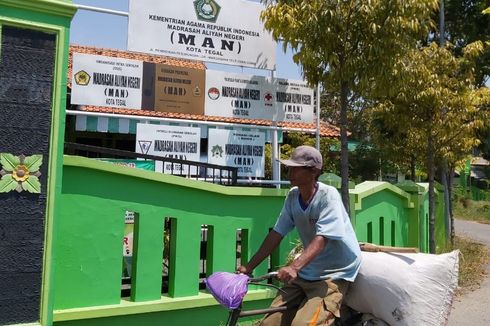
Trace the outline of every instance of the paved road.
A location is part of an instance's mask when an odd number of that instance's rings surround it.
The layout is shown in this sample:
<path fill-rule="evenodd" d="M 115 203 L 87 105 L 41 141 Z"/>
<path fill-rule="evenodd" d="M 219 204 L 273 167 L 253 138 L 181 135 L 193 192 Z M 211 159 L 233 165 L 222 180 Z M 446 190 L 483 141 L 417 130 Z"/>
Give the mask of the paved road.
<path fill-rule="evenodd" d="M 448 326 L 459 326 L 463 325 L 474 326 L 485 326 L 490 325 L 490 265 L 486 267 L 487 275 L 480 288 L 455 300 L 449 320 Z M 456 235 L 472 239 L 490 247 L 490 225 L 476 223 L 459 220 L 455 220 L 455 225 Z"/>

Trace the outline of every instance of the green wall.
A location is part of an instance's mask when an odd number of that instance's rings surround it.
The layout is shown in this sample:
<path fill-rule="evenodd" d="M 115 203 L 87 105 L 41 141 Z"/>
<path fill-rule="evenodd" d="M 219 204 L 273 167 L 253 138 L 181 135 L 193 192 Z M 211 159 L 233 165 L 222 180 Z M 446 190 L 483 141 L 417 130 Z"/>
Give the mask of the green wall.
<path fill-rule="evenodd" d="M 93 316 L 94 311 L 72 310 L 85 307 L 106 306 L 95 314 L 100 316 L 148 312 L 148 306 L 140 303 L 147 302 L 176 310 L 205 305 L 216 306 L 216 302 L 199 288 L 201 225 L 208 225 L 207 274 L 217 271 L 235 271 L 237 263 L 236 252 L 237 241 L 236 231 L 241 228 L 246 237 L 242 243 L 242 254 L 244 261 L 257 250 L 262 240 L 273 225 L 282 205 L 286 191 L 273 189 L 225 187 L 152 172 L 128 168 L 84 158 L 65 156 L 60 212 L 56 222 L 56 255 L 55 284 L 60 284 L 54 288 L 55 320 Z M 132 293 L 129 298 L 121 298 L 122 244 L 125 210 L 137 212 L 133 253 Z M 162 295 L 162 253 L 167 250 L 170 255 L 170 263 L 168 291 Z M 275 261 L 283 261 L 291 246 L 292 239 L 285 239 L 282 247 L 275 255 Z M 164 248 L 164 217 L 172 218 L 169 248 Z M 258 299 L 271 298 L 271 291 L 261 290 L 258 294 Z M 268 266 L 265 262 L 257 268 L 257 273 L 266 273 Z M 177 318 L 173 312 L 163 319 Z M 128 303 L 133 309 L 127 310 Z"/>
<path fill-rule="evenodd" d="M 54 320 L 56 325 L 119 325 L 123 319 L 125 325 L 144 325 L 149 324 L 176 325 L 183 321 L 200 321 L 200 325 L 219 325 L 228 313 L 200 286 L 202 265 L 201 226 L 207 226 L 206 275 L 219 271 L 234 271 L 237 265 L 237 230 L 242 229 L 241 258 L 246 261 L 256 251 L 278 216 L 286 194 L 286 190 L 221 186 L 148 171 L 133 169 L 81 157 L 65 156 L 59 212 L 56 219 L 56 245 L 53 254 L 56 258 L 54 286 Z M 359 241 L 395 246 L 414 246 L 426 251 L 426 236 L 427 188 L 425 184 L 408 184 L 396 186 L 383 182 L 364 182 L 351 189 L 352 215 Z M 131 294 L 121 297 L 122 243 L 124 232 L 124 218 L 126 210 L 136 212 L 135 222 Z M 247 305 L 265 307 L 275 293 L 265 288 L 255 287 L 246 297 Z M 275 268 L 282 263 L 297 239 L 293 233 L 282 243 L 281 247 L 271 258 L 271 265 Z M 168 284 L 162 294 L 162 258 L 169 255 Z M 265 262 L 255 270 L 257 275 L 267 272 L 269 263 Z M 437 223 L 441 222 L 442 209 L 438 200 Z M 438 232 L 438 245 L 444 242 L 443 233 Z M 170 227 L 165 227 L 165 218 L 171 219 Z"/>

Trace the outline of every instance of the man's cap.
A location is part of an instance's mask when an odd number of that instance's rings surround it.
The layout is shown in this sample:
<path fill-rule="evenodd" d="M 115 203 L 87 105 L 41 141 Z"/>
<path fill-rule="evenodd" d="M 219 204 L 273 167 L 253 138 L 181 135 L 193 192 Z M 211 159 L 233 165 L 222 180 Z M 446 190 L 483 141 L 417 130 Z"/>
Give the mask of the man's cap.
<path fill-rule="evenodd" d="M 279 159 L 281 163 L 287 166 L 297 167 L 301 166 L 302 167 L 314 167 L 321 170 L 322 168 L 322 156 L 320 152 L 316 149 L 314 147 L 308 146 L 303 145 L 296 148 L 293 151 L 290 158 L 285 160 Z"/>

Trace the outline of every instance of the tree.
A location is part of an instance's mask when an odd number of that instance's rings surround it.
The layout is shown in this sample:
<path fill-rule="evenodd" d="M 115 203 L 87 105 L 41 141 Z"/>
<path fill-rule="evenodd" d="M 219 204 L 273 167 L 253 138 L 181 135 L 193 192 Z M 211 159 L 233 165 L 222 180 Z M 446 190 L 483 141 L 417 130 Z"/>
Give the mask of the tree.
<path fill-rule="evenodd" d="M 284 133 L 283 145 L 280 146 L 281 159 L 286 159 L 290 157 L 295 148 L 301 145 L 307 145 L 315 147 L 315 137 L 310 134 L 295 132 Z M 321 137 L 320 142 L 320 152 L 322 153 L 323 163 L 323 171 L 327 171 L 335 173 L 337 172 L 336 161 L 329 157 L 330 147 L 338 145 L 338 140 L 334 138 Z M 271 159 L 272 153 L 270 144 L 266 144 L 265 149 L 265 179 L 272 179 L 272 170 Z M 287 175 L 287 167 L 281 164 L 281 175 Z"/>
<path fill-rule="evenodd" d="M 413 50 L 398 62 L 393 71 L 394 77 L 392 86 L 397 92 L 387 97 L 377 105 L 373 128 L 377 130 L 375 139 L 381 145 L 389 138 L 394 149 L 403 149 L 405 154 L 414 157 L 420 161 L 425 162 L 429 181 L 429 245 L 431 253 L 435 253 L 435 224 L 434 181 L 437 162 L 454 166 L 459 161 L 463 159 L 474 146 L 478 144 L 477 130 L 483 126 L 487 120 L 486 108 L 489 102 L 489 93 L 487 88 L 475 89 L 474 84 L 474 62 L 482 52 L 484 45 L 480 42 L 476 42 L 465 47 L 462 58 L 455 57 L 449 49 L 439 47 L 434 43 L 422 48 Z"/>
<path fill-rule="evenodd" d="M 283 40 L 284 50 L 290 45 L 295 52 L 293 60 L 302 67 L 303 74 L 311 85 L 322 84 L 323 88 L 339 95 L 340 110 L 342 199 L 347 210 L 349 210 L 349 201 L 348 184 L 349 180 L 347 136 L 347 115 L 349 107 L 348 97 L 351 92 L 361 95 L 374 88 L 381 89 L 388 89 L 390 84 L 390 76 L 386 73 L 398 57 L 415 45 L 416 41 L 428 33 L 428 29 L 432 26 L 430 15 L 438 6 L 438 0 L 374 0 L 368 1 L 340 0 L 262 0 L 267 5 L 261 16 L 267 28 L 276 40 Z"/>
<path fill-rule="evenodd" d="M 490 41 L 490 16 L 485 14 L 485 9 L 490 6 L 490 0 L 475 0 L 471 1 L 463 0 L 445 0 L 445 39 L 454 45 L 452 51 L 457 56 L 461 56 L 465 47 L 470 44 L 476 41 L 481 41 L 486 42 Z M 476 62 L 475 69 L 475 84 L 480 87 L 484 85 L 488 80 L 490 73 L 490 66 L 488 63 L 490 59 L 490 49 L 488 46 L 479 57 Z"/>

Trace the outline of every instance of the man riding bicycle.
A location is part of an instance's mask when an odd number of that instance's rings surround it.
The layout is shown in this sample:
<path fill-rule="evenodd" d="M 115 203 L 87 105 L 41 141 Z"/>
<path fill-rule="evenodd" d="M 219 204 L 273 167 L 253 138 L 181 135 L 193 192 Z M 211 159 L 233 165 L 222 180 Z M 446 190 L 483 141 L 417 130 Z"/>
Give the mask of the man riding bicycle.
<path fill-rule="evenodd" d="M 289 178 L 292 187 L 288 194 L 275 226 L 266 237 L 259 249 L 247 264 L 239 267 L 238 272 L 249 274 L 278 246 L 285 235 L 295 227 L 298 231 L 304 250 L 293 262 L 278 270 L 278 278 L 285 283 L 283 287 L 284 292 L 280 291 L 270 307 L 286 306 L 298 308 L 267 314 L 261 322 L 261 326 L 274 325 L 332 325 L 336 317 L 340 317 L 340 306 L 350 283 L 354 280 L 360 268 L 361 254 L 356 236 L 338 191 L 333 187 L 318 182 L 322 167 L 322 157 L 319 151 L 309 146 L 299 146 L 293 152 L 289 160 L 280 160 L 282 164 L 288 166 Z"/>

